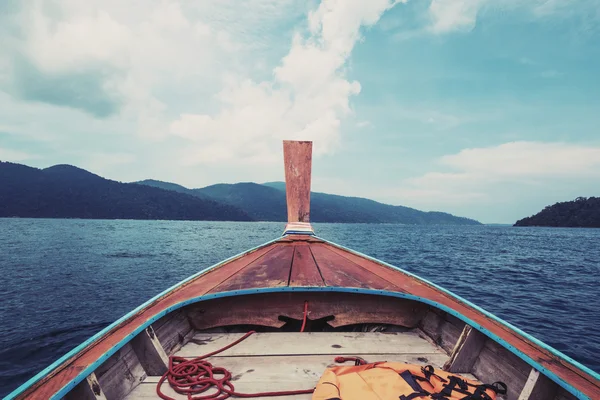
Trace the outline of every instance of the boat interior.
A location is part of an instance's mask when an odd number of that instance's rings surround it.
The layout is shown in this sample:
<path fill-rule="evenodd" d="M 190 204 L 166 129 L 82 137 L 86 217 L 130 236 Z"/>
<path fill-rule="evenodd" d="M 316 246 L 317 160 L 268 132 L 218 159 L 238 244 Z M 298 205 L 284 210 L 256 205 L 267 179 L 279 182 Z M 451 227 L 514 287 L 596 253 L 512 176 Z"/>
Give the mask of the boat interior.
<path fill-rule="evenodd" d="M 234 341 L 250 330 L 258 332 L 241 343 L 209 359 L 212 364 L 227 368 L 233 375 L 232 381 L 237 391 L 248 393 L 314 388 L 325 368 L 333 364 L 336 356 L 358 356 L 370 362 L 391 361 L 427 365 L 456 372 L 467 378 L 488 382 L 503 381 L 509 386 L 505 399 L 572 399 L 576 398 L 539 373 L 509 351 L 448 313 L 416 301 L 353 293 L 286 292 L 249 294 L 242 299 L 235 296 L 204 301 L 188 305 L 156 321 L 104 362 L 88 380 L 82 382 L 64 398 L 69 399 L 157 399 L 156 387 L 160 377 L 166 371 L 169 355 L 193 358 L 212 352 Z M 161 387 L 164 393 L 175 399 L 188 399 L 185 395 L 176 394 L 166 383 Z M 310 393 L 270 399 L 311 399 Z M 308 310 L 305 332 L 300 333 L 305 302 Z"/>

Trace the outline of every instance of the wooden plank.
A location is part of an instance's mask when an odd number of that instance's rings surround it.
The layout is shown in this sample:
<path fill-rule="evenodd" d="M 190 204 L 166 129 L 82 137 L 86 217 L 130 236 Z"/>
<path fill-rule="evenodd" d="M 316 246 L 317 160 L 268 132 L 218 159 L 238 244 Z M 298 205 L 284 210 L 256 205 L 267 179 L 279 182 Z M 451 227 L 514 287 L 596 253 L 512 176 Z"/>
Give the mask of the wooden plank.
<path fill-rule="evenodd" d="M 181 348 L 191 336 L 192 332 L 192 327 L 189 321 L 186 313 L 182 310 L 178 310 L 168 314 L 154 323 L 153 326 L 154 332 L 166 354 L 170 355 Z"/>
<path fill-rule="evenodd" d="M 99 383 L 95 373 L 91 373 L 86 379 L 81 382 L 72 390 L 65 396 L 64 400 L 107 400 L 107 399 Z"/>
<path fill-rule="evenodd" d="M 487 337 L 475 329 L 466 324 L 451 354 L 450 358 L 444 366 L 444 370 L 451 372 L 460 372 L 465 373 L 470 372 L 483 347 L 484 347 Z"/>
<path fill-rule="evenodd" d="M 329 246 L 319 243 L 312 243 L 310 247 L 320 271 L 327 286 L 354 287 L 393 290 L 397 290 L 395 286 L 386 280 L 363 268 L 353 262 L 330 250 Z"/>
<path fill-rule="evenodd" d="M 308 141 L 284 141 L 283 146 L 285 170 L 286 188 L 286 196 L 288 216 L 288 222 L 310 222 L 310 199 L 311 177 L 312 155 L 312 142 Z"/>
<path fill-rule="evenodd" d="M 289 282 L 289 286 L 324 286 L 325 284 L 320 272 L 314 260 L 312 253 L 308 244 L 297 244 L 295 247 Z"/>
<path fill-rule="evenodd" d="M 328 355 L 318 356 L 283 356 L 249 357 L 211 357 L 209 360 L 213 365 L 226 368 L 232 373 L 236 390 L 247 393 L 253 393 L 267 391 L 307 389 L 315 386 L 326 368 L 335 365 L 334 356 Z M 445 356 L 436 353 L 419 355 L 415 354 L 404 354 L 388 355 L 387 361 L 402 362 L 421 365 L 431 364 L 435 367 L 440 365 L 444 362 Z M 148 377 L 144 383 L 134 390 L 126 399 L 131 400 L 156 399 L 156 385 L 159 377 Z M 383 361 L 380 354 L 365 354 L 364 358 L 369 361 Z M 270 397 L 270 399 L 310 399 L 311 395 L 302 396 Z M 163 385 L 163 392 L 177 399 L 186 399 L 186 397 L 173 396 L 174 394 L 167 385 Z M 422 361 L 424 357 L 429 357 L 426 362 Z"/>
<path fill-rule="evenodd" d="M 294 252 L 294 244 L 279 244 L 274 250 L 249 264 L 242 270 L 230 278 L 214 288 L 211 293 L 230 291 L 259 287 L 268 287 L 287 286 Z"/>
<path fill-rule="evenodd" d="M 489 338 L 482 349 L 478 358 L 473 365 L 472 373 L 478 377 L 482 382 L 491 383 L 497 381 L 501 381 L 507 384 L 509 393 L 505 396 L 507 400 L 517 400 L 525 384 L 529 375 L 531 367 L 515 355 Z"/>
<path fill-rule="evenodd" d="M 406 292 L 410 293 L 410 291 L 403 288 L 403 287 L 410 288 L 415 281 L 413 278 L 401 273 L 394 269 L 371 261 L 347 251 L 338 248 L 328 243 L 323 243 L 321 246 L 343 258 L 348 262 L 355 264 L 368 271 L 393 284 L 396 291 Z M 315 244 L 310 243 L 312 250 L 315 246 Z"/>
<path fill-rule="evenodd" d="M 108 399 L 121 399 L 129 393 L 145 379 L 147 375 L 140 363 L 130 343 L 128 343 L 118 351 L 99 367 L 95 371 L 99 383 L 103 391 Z"/>
<path fill-rule="evenodd" d="M 150 326 L 135 337 L 131 342 L 132 347 L 147 375 L 153 375 L 162 376 L 168 369 L 169 361 L 168 356 L 160 343 L 153 330 L 152 326 Z"/>
<path fill-rule="evenodd" d="M 557 392 L 558 386 L 552 381 L 538 371 L 532 368 L 524 387 L 519 396 L 518 400 L 545 400 L 554 398 Z"/>
<path fill-rule="evenodd" d="M 417 332 L 408 331 L 399 333 L 357 332 L 331 332 L 297 333 L 280 332 L 270 333 L 257 333 L 251 336 L 241 343 L 219 354 L 219 356 L 244 356 L 259 355 L 263 356 L 286 355 L 340 355 L 379 354 L 384 355 L 401 353 L 406 354 L 420 354 L 425 353 L 446 354 L 434 345 L 420 337 Z M 198 356 L 217 350 L 238 339 L 243 334 L 197 333 L 191 341 L 175 355 L 187 357 Z"/>
<path fill-rule="evenodd" d="M 188 306 L 185 310 L 193 327 L 198 330 L 208 329 L 221 326 L 244 325 L 257 325 L 278 328 L 282 327 L 285 323 L 279 316 L 301 321 L 303 317 L 304 301 L 308 301 L 308 318 L 307 331 L 311 331 L 313 325 L 312 321 L 327 318 L 329 326 L 336 327 L 364 323 L 397 325 L 410 328 L 416 327 L 427 310 L 427 306 L 421 303 L 405 299 L 390 298 L 383 302 L 379 296 L 347 293 L 314 293 L 285 293 L 255 294 L 246 296 L 242 302 L 236 297 L 231 297 L 212 300 Z"/>
<path fill-rule="evenodd" d="M 454 348 L 458 340 L 465 325 L 463 321 L 459 320 L 451 315 L 440 310 L 431 308 L 425 315 L 420 324 L 421 329 L 434 340 L 434 342 L 445 350 L 450 354 Z"/>
<path fill-rule="evenodd" d="M 124 399 L 127 400 L 158 400 L 159 398 L 156 392 L 156 383 L 145 382 Z M 244 390 L 248 393 L 256 393 L 263 392 L 266 390 L 270 390 L 269 387 L 273 387 L 273 391 L 288 390 L 294 390 L 298 385 L 294 386 L 292 383 L 279 386 L 275 386 L 275 383 L 246 384 Z M 286 396 L 260 397 L 254 397 L 257 399 L 282 400 L 312 400 L 312 394 L 302 394 L 304 395 Z M 162 389 L 163 393 L 175 400 L 188 400 L 187 396 L 176 393 L 166 382 Z M 236 391 L 239 387 L 234 383 Z M 231 399 L 238 399 L 235 397 L 231 397 Z M 285 387 L 290 387 L 290 389 L 285 389 Z M 213 394 L 215 392 L 209 392 L 209 394 Z"/>
<path fill-rule="evenodd" d="M 577 400 L 577 397 L 566 391 L 564 388 L 560 387 L 559 387 L 557 393 L 555 398 L 554 396 L 554 400 Z"/>

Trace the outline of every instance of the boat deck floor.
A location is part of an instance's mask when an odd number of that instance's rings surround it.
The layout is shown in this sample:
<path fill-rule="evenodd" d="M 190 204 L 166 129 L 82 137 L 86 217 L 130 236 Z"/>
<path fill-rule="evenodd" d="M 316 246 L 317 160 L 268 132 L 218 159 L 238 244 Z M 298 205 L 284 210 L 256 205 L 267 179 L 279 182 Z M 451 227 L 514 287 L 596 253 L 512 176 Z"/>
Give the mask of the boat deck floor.
<path fill-rule="evenodd" d="M 233 383 L 237 392 L 251 393 L 274 391 L 308 389 L 314 387 L 327 367 L 334 365 L 335 356 L 360 356 L 369 362 L 382 361 L 404 362 L 423 365 L 429 364 L 439 369 L 448 358 L 447 353 L 429 340 L 418 329 L 404 332 L 383 333 L 371 332 L 257 333 L 237 345 L 209 359 L 213 365 L 227 368 L 233 374 Z M 221 348 L 241 337 L 242 333 L 196 333 L 191 340 L 174 355 L 193 358 L 203 355 Z M 126 397 L 126 400 L 157 399 L 156 388 L 159 376 L 149 376 Z M 163 386 L 163 392 L 176 399 L 184 399 L 188 397 L 175 393 L 166 382 Z M 280 397 L 269 397 L 269 399 L 311 399 L 311 394 Z M 461 374 L 466 377 L 476 379 L 470 374 Z"/>

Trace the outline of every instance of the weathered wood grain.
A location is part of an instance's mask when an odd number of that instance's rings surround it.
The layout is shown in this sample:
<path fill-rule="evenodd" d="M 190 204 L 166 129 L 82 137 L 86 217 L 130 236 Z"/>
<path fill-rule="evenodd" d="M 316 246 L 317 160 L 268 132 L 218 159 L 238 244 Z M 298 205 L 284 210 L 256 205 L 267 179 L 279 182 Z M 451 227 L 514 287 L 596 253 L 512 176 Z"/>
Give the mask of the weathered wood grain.
<path fill-rule="evenodd" d="M 558 390 L 558 386 L 553 382 L 538 371 L 532 368 L 524 387 L 519 396 L 518 400 L 546 400 L 554 398 Z"/>
<path fill-rule="evenodd" d="M 282 332 L 268 333 L 256 333 L 237 345 L 219 354 L 220 357 L 231 356 L 244 356 L 259 355 L 263 356 L 286 355 L 308 355 L 321 354 L 342 355 L 379 354 L 385 357 L 390 354 L 421 354 L 430 353 L 446 355 L 443 351 L 420 337 L 417 333 L 408 331 L 400 333 L 354 332 L 331 332 L 297 333 Z M 190 342 L 179 351 L 177 355 L 186 357 L 197 356 L 214 351 L 238 339 L 243 334 L 227 334 L 197 333 Z"/>
<path fill-rule="evenodd" d="M 427 306 L 421 303 L 405 299 L 391 298 L 383 302 L 379 296 L 345 293 L 312 293 L 277 293 L 248 295 L 241 303 L 237 297 L 222 298 L 191 305 L 185 308 L 190 321 L 195 329 L 200 330 L 213 328 L 221 326 L 244 325 L 256 325 L 280 328 L 284 325 L 284 321 L 278 317 L 283 316 L 300 321 L 303 317 L 304 301 L 308 301 L 308 317 L 307 332 L 312 330 L 312 321 L 334 316 L 328 323 L 331 327 L 337 327 L 349 325 L 370 323 L 375 324 L 389 324 L 412 328 L 416 327 L 427 310 Z"/>
<path fill-rule="evenodd" d="M 95 371 L 99 383 L 107 399 L 122 399 L 146 378 L 147 375 L 137 357 L 137 356 L 129 342 L 112 356 Z"/>
<path fill-rule="evenodd" d="M 152 326 L 150 326 L 137 335 L 131 342 L 132 347 L 147 375 L 151 375 L 162 376 L 168 369 L 169 361 L 168 356 L 156 336 Z"/>
<path fill-rule="evenodd" d="M 284 141 L 283 146 L 285 170 L 286 188 L 286 194 L 288 217 L 288 222 L 310 222 L 310 199 L 311 177 L 312 155 L 312 142 L 308 141 Z"/>
<path fill-rule="evenodd" d="M 311 244 L 311 249 L 319 269 L 327 286 L 352 287 L 394 290 L 398 288 L 392 284 L 392 283 L 368 270 L 363 268 L 332 251 L 329 246 L 318 243 Z"/>
<path fill-rule="evenodd" d="M 168 314 L 154 323 L 153 326 L 153 330 L 159 342 L 167 355 L 171 355 L 187 342 L 192 331 L 192 327 L 189 321 L 186 313 L 182 310 L 178 310 Z"/>
<path fill-rule="evenodd" d="M 211 357 L 209 361 L 215 365 L 227 368 L 234 376 L 234 383 L 236 390 L 247 393 L 254 393 L 264 391 L 293 390 L 313 387 L 318 381 L 326 368 L 336 365 L 334 361 L 334 356 L 328 355 L 294 356 L 282 356 L 247 357 L 243 356 L 235 357 Z M 424 365 L 429 364 L 437 367 L 443 363 L 445 356 L 439 352 L 434 354 L 391 354 L 386 358 L 390 361 Z M 144 383 L 138 387 L 128 396 L 126 400 L 156 399 L 156 385 L 158 381 L 158 377 L 148 377 Z M 311 399 L 311 394 L 289 397 L 270 397 L 270 399 Z M 364 354 L 364 358 L 370 361 L 379 360 L 381 355 L 377 354 Z M 177 399 L 186 399 L 186 397 L 178 397 L 164 384 L 163 391 L 167 394 Z M 465 378 L 476 380 L 474 376 L 467 374 L 462 374 Z"/>
<path fill-rule="evenodd" d="M 238 290 L 259 287 L 268 287 L 287 286 L 294 253 L 294 244 L 279 244 L 274 250 L 269 252 L 262 257 L 248 264 L 244 269 L 211 290 L 212 293 Z"/>
<path fill-rule="evenodd" d="M 294 252 L 293 261 L 290 274 L 289 286 L 324 286 L 325 284 L 320 272 L 314 260 L 312 253 L 308 244 L 300 244 L 295 245 Z"/>
<path fill-rule="evenodd" d="M 107 399 L 96 377 L 95 373 L 91 373 L 86 379 L 81 382 L 72 390 L 65 396 L 64 400 L 107 400 Z"/>
<path fill-rule="evenodd" d="M 444 366 L 444 370 L 451 372 L 459 372 L 466 373 L 471 371 L 474 363 L 478 357 L 481 350 L 485 344 L 487 337 L 475 329 L 468 325 L 465 325 L 463 330 L 455 345 L 450 357 L 450 358 Z"/>
<path fill-rule="evenodd" d="M 267 391 L 294 390 L 314 387 L 327 367 L 335 365 L 334 356 L 326 355 L 311 356 L 232 357 L 211 357 L 209 361 L 215 365 L 224 367 L 231 371 L 234 377 L 234 383 L 236 390 L 247 393 L 253 393 Z M 156 385 L 158 381 L 158 377 L 149 377 L 146 381 L 132 392 L 126 399 L 131 400 L 137 400 L 156 399 Z M 434 365 L 443 363 L 443 359 L 437 354 L 430 355 L 398 354 L 394 356 L 394 361 L 425 365 L 419 358 L 430 357 L 429 363 Z M 304 399 L 311 399 L 311 395 L 306 395 L 279 397 L 269 397 L 269 399 L 293 400 Z M 167 385 L 163 385 L 163 391 L 168 395 L 177 399 L 187 399 L 183 396 L 178 397 Z M 369 360 L 377 360 L 379 355 L 367 355 L 363 356 Z"/>
<path fill-rule="evenodd" d="M 435 343 L 439 345 L 450 354 L 453 350 L 461 334 L 465 324 L 460 320 L 442 311 L 430 308 L 422 320 L 420 325 L 421 329 L 435 341 Z"/>
<path fill-rule="evenodd" d="M 258 393 L 268 391 L 295 390 L 300 385 L 295 385 L 292 383 L 266 382 L 262 382 L 258 383 L 247 383 L 239 386 L 242 386 L 245 393 Z M 152 382 L 145 382 L 124 399 L 127 400 L 160 400 L 156 393 L 156 383 Z M 257 397 L 255 399 L 282 400 L 312 400 L 312 394 L 301 394 L 303 395 L 287 396 Z M 164 384 L 162 390 L 168 397 L 178 400 L 188 400 L 188 396 L 177 394 L 168 384 Z M 234 383 L 236 390 L 238 390 L 238 386 Z M 212 394 L 215 392 L 210 392 L 207 394 Z"/>
<path fill-rule="evenodd" d="M 486 342 L 473 366 L 472 373 L 478 377 L 481 381 L 488 383 L 492 383 L 496 381 L 501 381 L 507 384 L 508 388 L 508 392 L 506 396 L 506 400 L 517 400 L 526 382 L 529 375 L 530 369 L 529 365 L 506 349 L 489 338 Z"/>
<path fill-rule="evenodd" d="M 557 389 L 559 390 L 558 391 L 554 400 L 577 400 L 577 397 L 568 392 L 564 389 L 561 387 Z"/>

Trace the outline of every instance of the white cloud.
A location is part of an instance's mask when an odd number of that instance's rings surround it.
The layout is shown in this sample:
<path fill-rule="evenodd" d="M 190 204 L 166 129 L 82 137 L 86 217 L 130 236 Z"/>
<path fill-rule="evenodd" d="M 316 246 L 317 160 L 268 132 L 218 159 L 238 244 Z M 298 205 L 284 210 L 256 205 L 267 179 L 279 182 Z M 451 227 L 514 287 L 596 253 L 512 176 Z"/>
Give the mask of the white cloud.
<path fill-rule="evenodd" d="M 456 30 L 471 30 L 475 25 L 478 11 L 486 0 L 433 0 L 430 5 L 429 12 L 432 22 L 430 26 L 430 30 L 435 33 L 443 33 Z"/>
<path fill-rule="evenodd" d="M 440 157 L 436 163 L 438 167 L 422 175 L 402 180 L 394 187 L 372 190 L 380 199 L 395 204 L 402 204 L 426 210 L 440 210 L 477 219 L 484 222 L 494 222 L 513 223 L 518 219 L 537 212 L 546 205 L 583 196 L 599 195 L 597 188 L 600 181 L 600 145 L 588 146 L 574 144 L 518 141 L 502 144 L 497 146 L 465 149 L 457 153 Z"/>
<path fill-rule="evenodd" d="M 350 98 L 360 92 L 360 83 L 346 78 L 346 63 L 355 44 L 361 38 L 361 28 L 375 24 L 383 13 L 396 3 L 390 0 L 362 1 L 325 0 L 309 13 L 302 27 L 297 27 L 291 43 L 286 39 L 287 53 L 282 46 L 282 39 L 305 10 L 306 3 L 296 0 L 252 0 L 241 3 L 233 0 L 194 2 L 179 0 L 157 0 L 125 2 L 118 0 L 32 0 L 22 2 L 18 12 L 0 18 L 0 74 L 0 89 L 13 96 L 10 108 L 21 113 L 45 115 L 59 107 L 66 110 L 78 121 L 89 120 L 84 132 L 114 131 L 136 133 L 141 140 L 169 143 L 169 154 L 164 157 L 184 166 L 228 162 L 252 164 L 279 163 L 280 139 L 311 139 L 317 141 L 316 154 L 332 152 L 338 144 L 342 120 L 351 114 Z M 44 133 L 22 121 L 13 125 L 12 131 Z M 262 56 L 278 45 L 281 50 L 278 62 Z M 263 77 L 270 72 L 270 78 L 255 79 L 258 64 Z M 82 129 L 71 127 L 59 135 L 66 138 L 68 132 Z M 51 84 L 39 85 L 48 79 Z"/>
<path fill-rule="evenodd" d="M 463 150 L 457 154 L 442 157 L 440 161 L 442 164 L 467 173 L 483 175 L 491 179 L 526 179 L 549 176 L 578 176 L 590 174 L 600 174 L 600 147 L 593 147 L 564 143 L 551 143 L 518 141 L 507 143 L 494 147 L 467 149 Z"/>
<path fill-rule="evenodd" d="M 383 13 L 395 4 L 389 0 L 357 1 L 324 0 L 317 9 L 309 13 L 308 20 L 309 33 L 305 36 L 298 33 L 294 36 L 290 51 L 273 71 L 273 80 L 258 82 L 248 79 L 228 79 L 225 88 L 215 97 L 221 106 L 220 111 L 214 114 L 184 114 L 170 125 L 170 133 L 195 143 L 184 152 L 183 159 L 191 164 L 229 161 L 236 163 L 267 163 L 279 160 L 280 139 L 292 139 L 315 140 L 316 154 L 329 152 L 336 147 L 339 139 L 339 127 L 342 119 L 350 114 L 350 97 L 360 92 L 360 83 L 346 80 L 344 66 L 355 44 L 359 40 L 361 27 L 375 24 Z"/>
<path fill-rule="evenodd" d="M 585 18 L 600 18 L 600 4 L 596 1 L 560 0 L 432 0 L 428 10 L 428 14 L 431 20 L 428 30 L 433 33 L 440 34 L 456 31 L 470 31 L 476 26 L 477 18 L 482 9 L 489 6 L 495 9 L 521 9 L 537 18 L 542 18 L 554 16 L 569 17 L 575 15 L 583 16 Z"/>
<path fill-rule="evenodd" d="M 458 153 L 441 157 L 438 162 L 445 172 L 429 172 L 421 176 L 407 179 L 400 190 L 395 192 L 399 198 L 440 203 L 466 203 L 486 198 L 490 199 L 491 193 L 490 188 L 500 184 L 522 185 L 531 188 L 539 188 L 550 182 L 578 182 L 600 178 L 600 147 L 585 146 L 563 143 L 551 143 L 518 141 L 492 147 L 464 149 Z"/>
<path fill-rule="evenodd" d="M 563 13 L 571 12 L 573 8 L 576 8 L 577 4 L 577 0 L 540 0 L 535 2 L 533 10 L 534 14 L 538 16 L 545 16 L 554 14 L 558 12 Z M 593 4 L 593 1 L 589 2 Z"/>
<path fill-rule="evenodd" d="M 254 0 L 242 3 L 231 1 L 212 0 L 199 3 L 176 0 L 121 1 L 117 0 L 33 0 L 21 2 L 19 12 L 0 17 L 0 75 L 0 90 L 5 89 L 18 98 L 68 106 L 96 116 L 113 118 L 134 123 L 136 132 L 144 138 L 159 139 L 166 137 L 170 118 L 180 113 L 181 105 L 172 103 L 173 96 L 207 95 L 219 90 L 221 74 L 227 71 L 235 74 L 247 67 L 242 62 L 250 52 L 255 52 L 269 42 L 266 30 L 278 23 L 297 16 L 301 9 L 294 1 Z M 47 79 L 61 79 L 60 83 L 41 91 L 39 81 L 28 91 L 19 88 L 35 80 L 41 81 Z M 23 62 L 37 75 L 33 78 L 23 73 Z M 78 78 L 88 85 L 81 89 L 72 90 L 79 85 Z M 100 83 L 91 87 L 98 93 L 91 93 L 89 83 L 94 80 Z M 105 106 L 103 111 L 93 110 L 99 105 Z M 82 96 L 81 101 L 72 101 L 74 96 Z M 97 101 L 86 102 L 86 98 L 97 98 Z M 70 97 L 71 101 L 62 101 L 61 97 Z"/>
<path fill-rule="evenodd" d="M 15 150 L 0 147 L 0 161 L 20 162 L 37 158 L 37 156 L 32 154 Z"/>

